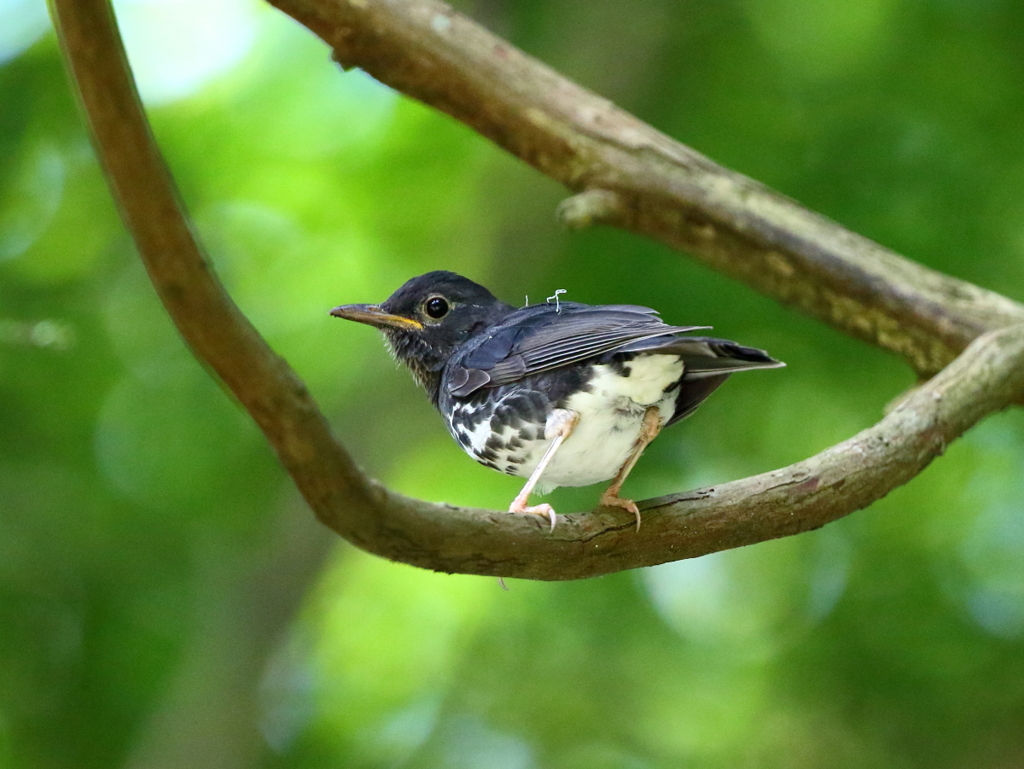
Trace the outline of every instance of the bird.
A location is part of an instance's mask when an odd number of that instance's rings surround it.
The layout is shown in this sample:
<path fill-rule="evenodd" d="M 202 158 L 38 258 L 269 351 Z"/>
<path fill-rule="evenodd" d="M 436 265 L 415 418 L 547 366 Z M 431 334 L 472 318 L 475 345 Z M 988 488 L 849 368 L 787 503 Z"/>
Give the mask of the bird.
<path fill-rule="evenodd" d="M 382 331 L 393 357 L 406 366 L 444 419 L 451 437 L 477 462 L 506 474 L 528 479 L 508 512 L 543 516 L 554 530 L 558 516 L 550 504 L 529 505 L 530 495 L 561 486 L 585 486 L 612 480 L 599 504 L 632 512 L 639 532 L 641 516 L 635 501 L 620 496 L 622 485 L 645 449 L 661 430 L 686 418 L 734 372 L 785 366 L 762 350 L 694 333 L 711 327 L 668 325 L 653 308 L 633 305 L 592 305 L 562 300 L 563 289 L 544 302 L 517 308 L 498 299 L 486 288 L 454 272 L 439 270 L 411 278 L 381 304 L 348 304 L 330 309 L 332 316 L 369 325 Z"/>

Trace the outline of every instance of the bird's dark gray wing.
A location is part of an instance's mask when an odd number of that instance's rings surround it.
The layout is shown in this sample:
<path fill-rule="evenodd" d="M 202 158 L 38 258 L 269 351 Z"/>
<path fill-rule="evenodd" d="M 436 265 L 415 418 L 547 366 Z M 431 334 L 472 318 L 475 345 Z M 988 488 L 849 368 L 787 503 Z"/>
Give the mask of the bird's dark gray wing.
<path fill-rule="evenodd" d="M 667 343 L 673 335 L 707 327 L 667 326 L 651 308 L 627 305 L 592 306 L 562 302 L 558 308 L 554 305 L 537 305 L 516 311 L 479 340 L 473 340 L 449 362 L 446 386 L 452 395 L 463 397 L 483 387 L 494 387 L 510 383 L 531 375 L 568 365 L 617 350 L 629 344 L 664 336 Z"/>

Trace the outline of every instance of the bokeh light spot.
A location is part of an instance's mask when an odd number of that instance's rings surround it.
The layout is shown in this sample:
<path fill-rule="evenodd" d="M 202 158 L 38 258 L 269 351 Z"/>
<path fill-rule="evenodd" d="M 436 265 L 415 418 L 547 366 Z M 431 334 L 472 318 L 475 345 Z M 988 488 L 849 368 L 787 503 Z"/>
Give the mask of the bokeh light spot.
<path fill-rule="evenodd" d="M 225 73 L 241 61 L 249 51 L 255 39 L 258 26 L 257 5 L 250 0 L 218 0 L 214 2 L 199 0 L 119 0 L 115 5 L 118 21 L 141 97 L 149 105 L 161 105 L 192 95 L 213 79 Z"/>
<path fill-rule="evenodd" d="M 49 18 L 44 0 L 0 0 L 0 65 L 17 56 L 29 47 L 49 29 Z"/>

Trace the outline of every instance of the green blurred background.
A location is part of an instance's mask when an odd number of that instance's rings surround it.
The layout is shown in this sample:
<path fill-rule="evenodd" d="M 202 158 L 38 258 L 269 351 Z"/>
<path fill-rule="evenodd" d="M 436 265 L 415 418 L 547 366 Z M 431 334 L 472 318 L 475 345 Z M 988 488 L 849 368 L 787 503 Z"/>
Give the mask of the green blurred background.
<path fill-rule="evenodd" d="M 1019 411 L 994 416 L 955 444 L 920 477 L 871 508 L 811 534 L 680 563 L 575 583 L 547 584 L 434 574 L 366 556 L 318 527 L 248 418 L 188 354 L 155 298 L 115 212 L 77 113 L 41 0 L 0 0 L 0 767 L 409 767 L 419 769 L 632 769 L 688 767 L 1012 767 L 1024 765 L 1024 419 Z M 552 213 L 566 191 L 456 124 L 329 60 L 327 47 L 286 17 L 254 0 L 128 0 L 116 4 L 154 128 L 218 270 L 244 311 L 305 380 L 360 463 L 401 493 L 473 506 L 505 507 L 520 485 L 473 463 L 455 446 L 407 374 L 395 368 L 374 331 L 326 316 L 336 303 L 379 301 L 410 276 L 441 267 L 468 274 L 513 303 L 566 289 L 572 301 L 650 304 L 672 323 L 714 325 L 718 334 L 769 350 L 790 368 L 736 377 L 692 419 L 655 442 L 625 488 L 639 498 L 730 480 L 799 460 L 870 425 L 913 378 L 902 362 L 793 313 L 661 246 L 609 229 L 564 233 Z M 917 260 L 1024 301 L 1024 4 L 1017 0 L 747 0 L 625 3 L 620 0 L 468 0 L 458 6 L 526 50 L 698 150 Z M 601 491 L 597 488 L 554 492 L 559 510 L 589 509 Z"/>

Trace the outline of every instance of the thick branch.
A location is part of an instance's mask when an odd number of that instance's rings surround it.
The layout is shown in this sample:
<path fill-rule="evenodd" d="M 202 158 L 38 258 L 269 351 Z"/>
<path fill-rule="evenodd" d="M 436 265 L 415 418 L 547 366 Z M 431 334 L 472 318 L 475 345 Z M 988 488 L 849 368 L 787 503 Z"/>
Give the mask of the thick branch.
<path fill-rule="evenodd" d="M 254 417 L 319 518 L 350 542 L 382 556 L 437 570 L 546 579 L 571 579 L 673 560 L 812 529 L 871 503 L 921 470 L 949 443 L 986 414 L 1004 407 L 1024 386 L 1024 335 L 1019 327 L 986 334 L 923 388 L 919 388 L 877 426 L 813 458 L 785 469 L 714 488 L 646 503 L 642 532 L 634 533 L 632 515 L 606 511 L 562 517 L 553 536 L 534 518 L 431 504 L 392 494 L 364 476 L 331 436 L 325 420 L 286 362 L 274 355 L 221 288 L 197 243 L 139 105 L 107 0 L 52 0 L 61 38 L 112 190 L 160 297 L 177 326 L 197 356 L 211 366 Z M 890 288 L 879 277 L 867 298 L 889 297 L 896 318 L 902 297 L 918 330 L 904 338 L 924 340 L 947 352 L 970 336 L 968 318 L 975 318 L 977 329 L 1013 318 L 1017 305 L 967 286 L 950 321 L 921 312 L 922 286 Z M 654 171 L 667 164 L 693 163 L 693 169 L 708 171 L 708 161 L 662 139 L 637 139 L 633 160 L 623 159 L 623 180 L 632 164 L 649 155 Z M 578 199 L 576 216 L 617 216 L 621 200 L 636 212 L 651 210 L 645 202 L 600 194 Z M 887 267 L 944 286 L 961 284 L 897 260 Z M 725 184 L 712 202 L 724 209 L 734 189 Z M 864 282 L 854 268 L 845 264 L 853 286 Z M 559 159 L 536 156 L 538 166 L 558 165 Z M 791 276 L 796 283 L 813 282 L 811 273 Z M 827 270 L 815 279 L 837 287 Z M 708 217 L 685 208 L 676 217 Z M 532 122 L 545 125 L 544 111 L 535 111 Z M 496 55 L 514 58 L 519 55 L 502 48 Z M 450 28 L 433 19 L 438 35 Z"/>
<path fill-rule="evenodd" d="M 438 0 L 268 0 L 326 40 L 343 66 L 362 68 L 377 79 L 451 115 L 574 191 L 596 190 L 604 193 L 600 212 L 587 205 L 569 208 L 569 221 L 576 225 L 602 220 L 651 237 L 691 253 L 709 265 L 850 334 L 901 354 L 922 376 L 935 373 L 981 333 L 1024 321 L 1024 307 L 1002 296 L 917 265 L 741 175 L 716 164 L 534 60 Z"/>
<path fill-rule="evenodd" d="M 382 555 L 425 567 L 449 571 L 549 579 L 571 579 L 668 562 L 811 530 L 865 507 L 914 477 L 951 442 L 988 413 L 1004 408 L 1024 386 L 1024 325 L 989 333 L 974 342 L 956 360 L 925 385 L 914 390 L 877 425 L 813 457 L 783 469 L 729 483 L 641 503 L 643 526 L 636 533 L 632 515 L 605 511 L 560 517 L 553 535 L 546 534 L 546 524 L 501 513 L 443 511 L 397 495 L 389 497 L 386 508 L 388 520 L 379 523 L 395 539 L 381 538 L 377 544 L 388 544 Z"/>

